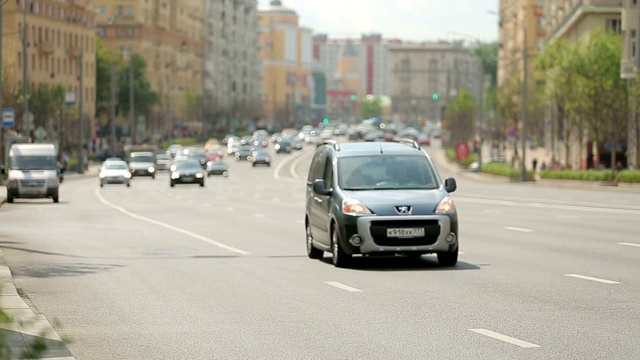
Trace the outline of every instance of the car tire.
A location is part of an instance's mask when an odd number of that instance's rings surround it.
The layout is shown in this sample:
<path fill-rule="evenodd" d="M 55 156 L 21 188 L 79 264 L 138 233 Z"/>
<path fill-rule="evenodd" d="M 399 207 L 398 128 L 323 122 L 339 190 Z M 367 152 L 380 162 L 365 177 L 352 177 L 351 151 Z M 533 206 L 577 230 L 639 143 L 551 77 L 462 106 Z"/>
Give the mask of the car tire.
<path fill-rule="evenodd" d="M 438 252 L 437 255 L 438 262 L 440 266 L 446 267 L 455 266 L 457 262 L 458 258 L 458 249 L 457 247 L 454 251 L 450 252 Z"/>
<path fill-rule="evenodd" d="M 339 233 L 333 224 L 331 231 L 331 235 L 332 261 L 335 267 L 344 268 L 348 267 L 351 260 L 351 256 L 345 253 L 340 243 Z"/>
<path fill-rule="evenodd" d="M 128 187 L 130 187 L 130 182 L 127 182 L 126 185 Z"/>
<path fill-rule="evenodd" d="M 7 202 L 10 203 L 14 203 L 14 196 L 12 194 L 8 193 L 7 196 Z"/>
<path fill-rule="evenodd" d="M 200 187 L 204 187 L 205 186 L 204 181 L 203 181 L 199 183 Z"/>
<path fill-rule="evenodd" d="M 311 235 L 311 231 L 310 226 L 308 223 L 306 226 L 306 244 L 307 254 L 309 258 L 314 259 L 320 259 L 324 256 L 324 251 L 318 249 L 313 246 L 313 239 Z"/>
<path fill-rule="evenodd" d="M 104 187 L 104 185 L 101 181 L 100 186 L 100 187 Z"/>
<path fill-rule="evenodd" d="M 59 195 L 57 191 L 52 197 L 54 203 L 59 203 Z"/>
<path fill-rule="evenodd" d="M 175 187 L 175 183 L 174 182 L 170 182 L 170 187 Z"/>
<path fill-rule="evenodd" d="M 155 175 L 152 175 L 152 179 L 155 179 Z"/>
<path fill-rule="evenodd" d="M 256 163 L 252 163 L 252 167 L 255 167 L 256 165 Z"/>

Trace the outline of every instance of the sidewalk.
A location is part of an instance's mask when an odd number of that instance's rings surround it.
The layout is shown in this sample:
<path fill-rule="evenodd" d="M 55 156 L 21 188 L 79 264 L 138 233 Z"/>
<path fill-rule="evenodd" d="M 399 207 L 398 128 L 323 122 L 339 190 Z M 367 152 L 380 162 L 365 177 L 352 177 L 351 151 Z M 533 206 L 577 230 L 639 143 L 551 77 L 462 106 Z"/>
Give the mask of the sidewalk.
<path fill-rule="evenodd" d="M 10 269 L 7 265 L 1 250 L 0 251 L 0 308 L 11 318 L 10 322 L 0 324 L 0 336 L 4 337 L 5 341 L 11 352 L 6 358 L 12 359 L 33 358 L 68 360 L 75 359 L 70 351 L 45 316 L 34 312 L 23 300 L 15 287 Z M 42 344 L 47 348 L 42 350 Z"/>

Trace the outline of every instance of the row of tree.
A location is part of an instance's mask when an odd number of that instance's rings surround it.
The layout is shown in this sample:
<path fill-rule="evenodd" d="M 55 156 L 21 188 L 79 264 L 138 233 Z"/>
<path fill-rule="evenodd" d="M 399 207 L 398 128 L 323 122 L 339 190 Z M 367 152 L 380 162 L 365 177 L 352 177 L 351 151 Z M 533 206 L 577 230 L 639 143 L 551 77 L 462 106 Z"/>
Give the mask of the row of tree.
<path fill-rule="evenodd" d="M 629 129 L 629 111 L 638 112 L 640 90 L 631 91 L 628 82 L 620 77 L 621 50 L 621 37 L 617 33 L 594 29 L 589 36 L 576 40 L 560 39 L 544 47 L 533 63 L 533 79 L 529 79 L 527 90 L 527 128 L 528 140 L 543 140 L 546 127 L 551 127 L 552 147 L 561 142 L 566 147 L 564 163 L 569 164 L 569 149 L 574 141 L 581 143 L 586 139 L 600 143 L 617 144 L 626 143 Z M 452 133 L 452 141 L 470 141 L 477 133 L 474 120 L 482 116 L 485 120 L 480 137 L 502 143 L 507 141 L 511 129 L 517 144 L 522 119 L 523 81 L 519 72 L 515 71 L 506 76 L 501 85 L 497 86 L 497 66 L 498 44 L 485 44 L 474 50 L 490 80 L 482 103 L 467 90 L 461 91 L 455 99 L 447 105 L 445 120 Z M 550 123 L 545 123 L 545 110 L 550 112 Z M 612 151 L 612 169 L 616 162 L 616 152 Z M 635 126 L 634 131 L 638 132 L 639 126 Z M 492 111 L 496 116 L 489 116 Z"/>

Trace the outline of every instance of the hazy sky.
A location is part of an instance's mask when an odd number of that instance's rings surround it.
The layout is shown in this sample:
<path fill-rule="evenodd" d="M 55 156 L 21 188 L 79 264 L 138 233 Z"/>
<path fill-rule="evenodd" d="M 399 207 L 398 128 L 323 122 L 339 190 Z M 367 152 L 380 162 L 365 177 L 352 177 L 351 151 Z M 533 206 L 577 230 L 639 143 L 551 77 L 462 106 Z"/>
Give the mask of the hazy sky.
<path fill-rule="evenodd" d="M 358 37 L 364 33 L 381 33 L 384 38 L 398 38 L 412 41 L 465 40 L 497 41 L 498 33 L 498 17 L 487 11 L 497 11 L 498 0 L 299 0 L 282 0 L 283 5 L 295 9 L 300 18 L 300 25 L 312 28 L 315 33 L 326 33 L 331 37 Z M 271 0 L 258 0 L 259 9 L 267 7 Z"/>

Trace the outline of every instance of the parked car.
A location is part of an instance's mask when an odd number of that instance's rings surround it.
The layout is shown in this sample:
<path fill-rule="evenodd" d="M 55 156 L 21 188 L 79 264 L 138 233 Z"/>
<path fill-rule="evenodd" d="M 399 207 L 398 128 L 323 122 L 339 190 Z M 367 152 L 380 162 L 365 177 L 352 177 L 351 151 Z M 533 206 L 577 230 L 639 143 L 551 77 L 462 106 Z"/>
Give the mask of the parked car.
<path fill-rule="evenodd" d="M 440 266 L 452 266 L 457 263 L 459 246 L 457 210 L 450 194 L 456 190 L 456 181 L 452 177 L 442 181 L 435 166 L 430 157 L 415 141 L 400 140 L 396 142 L 368 143 L 350 143 L 340 144 L 334 141 L 327 142 L 317 148 L 311 163 L 307 180 L 305 224 L 307 256 L 319 260 L 325 251 L 332 253 L 332 263 L 338 267 L 349 267 L 353 255 L 401 255 L 416 257 L 435 252 Z"/>

